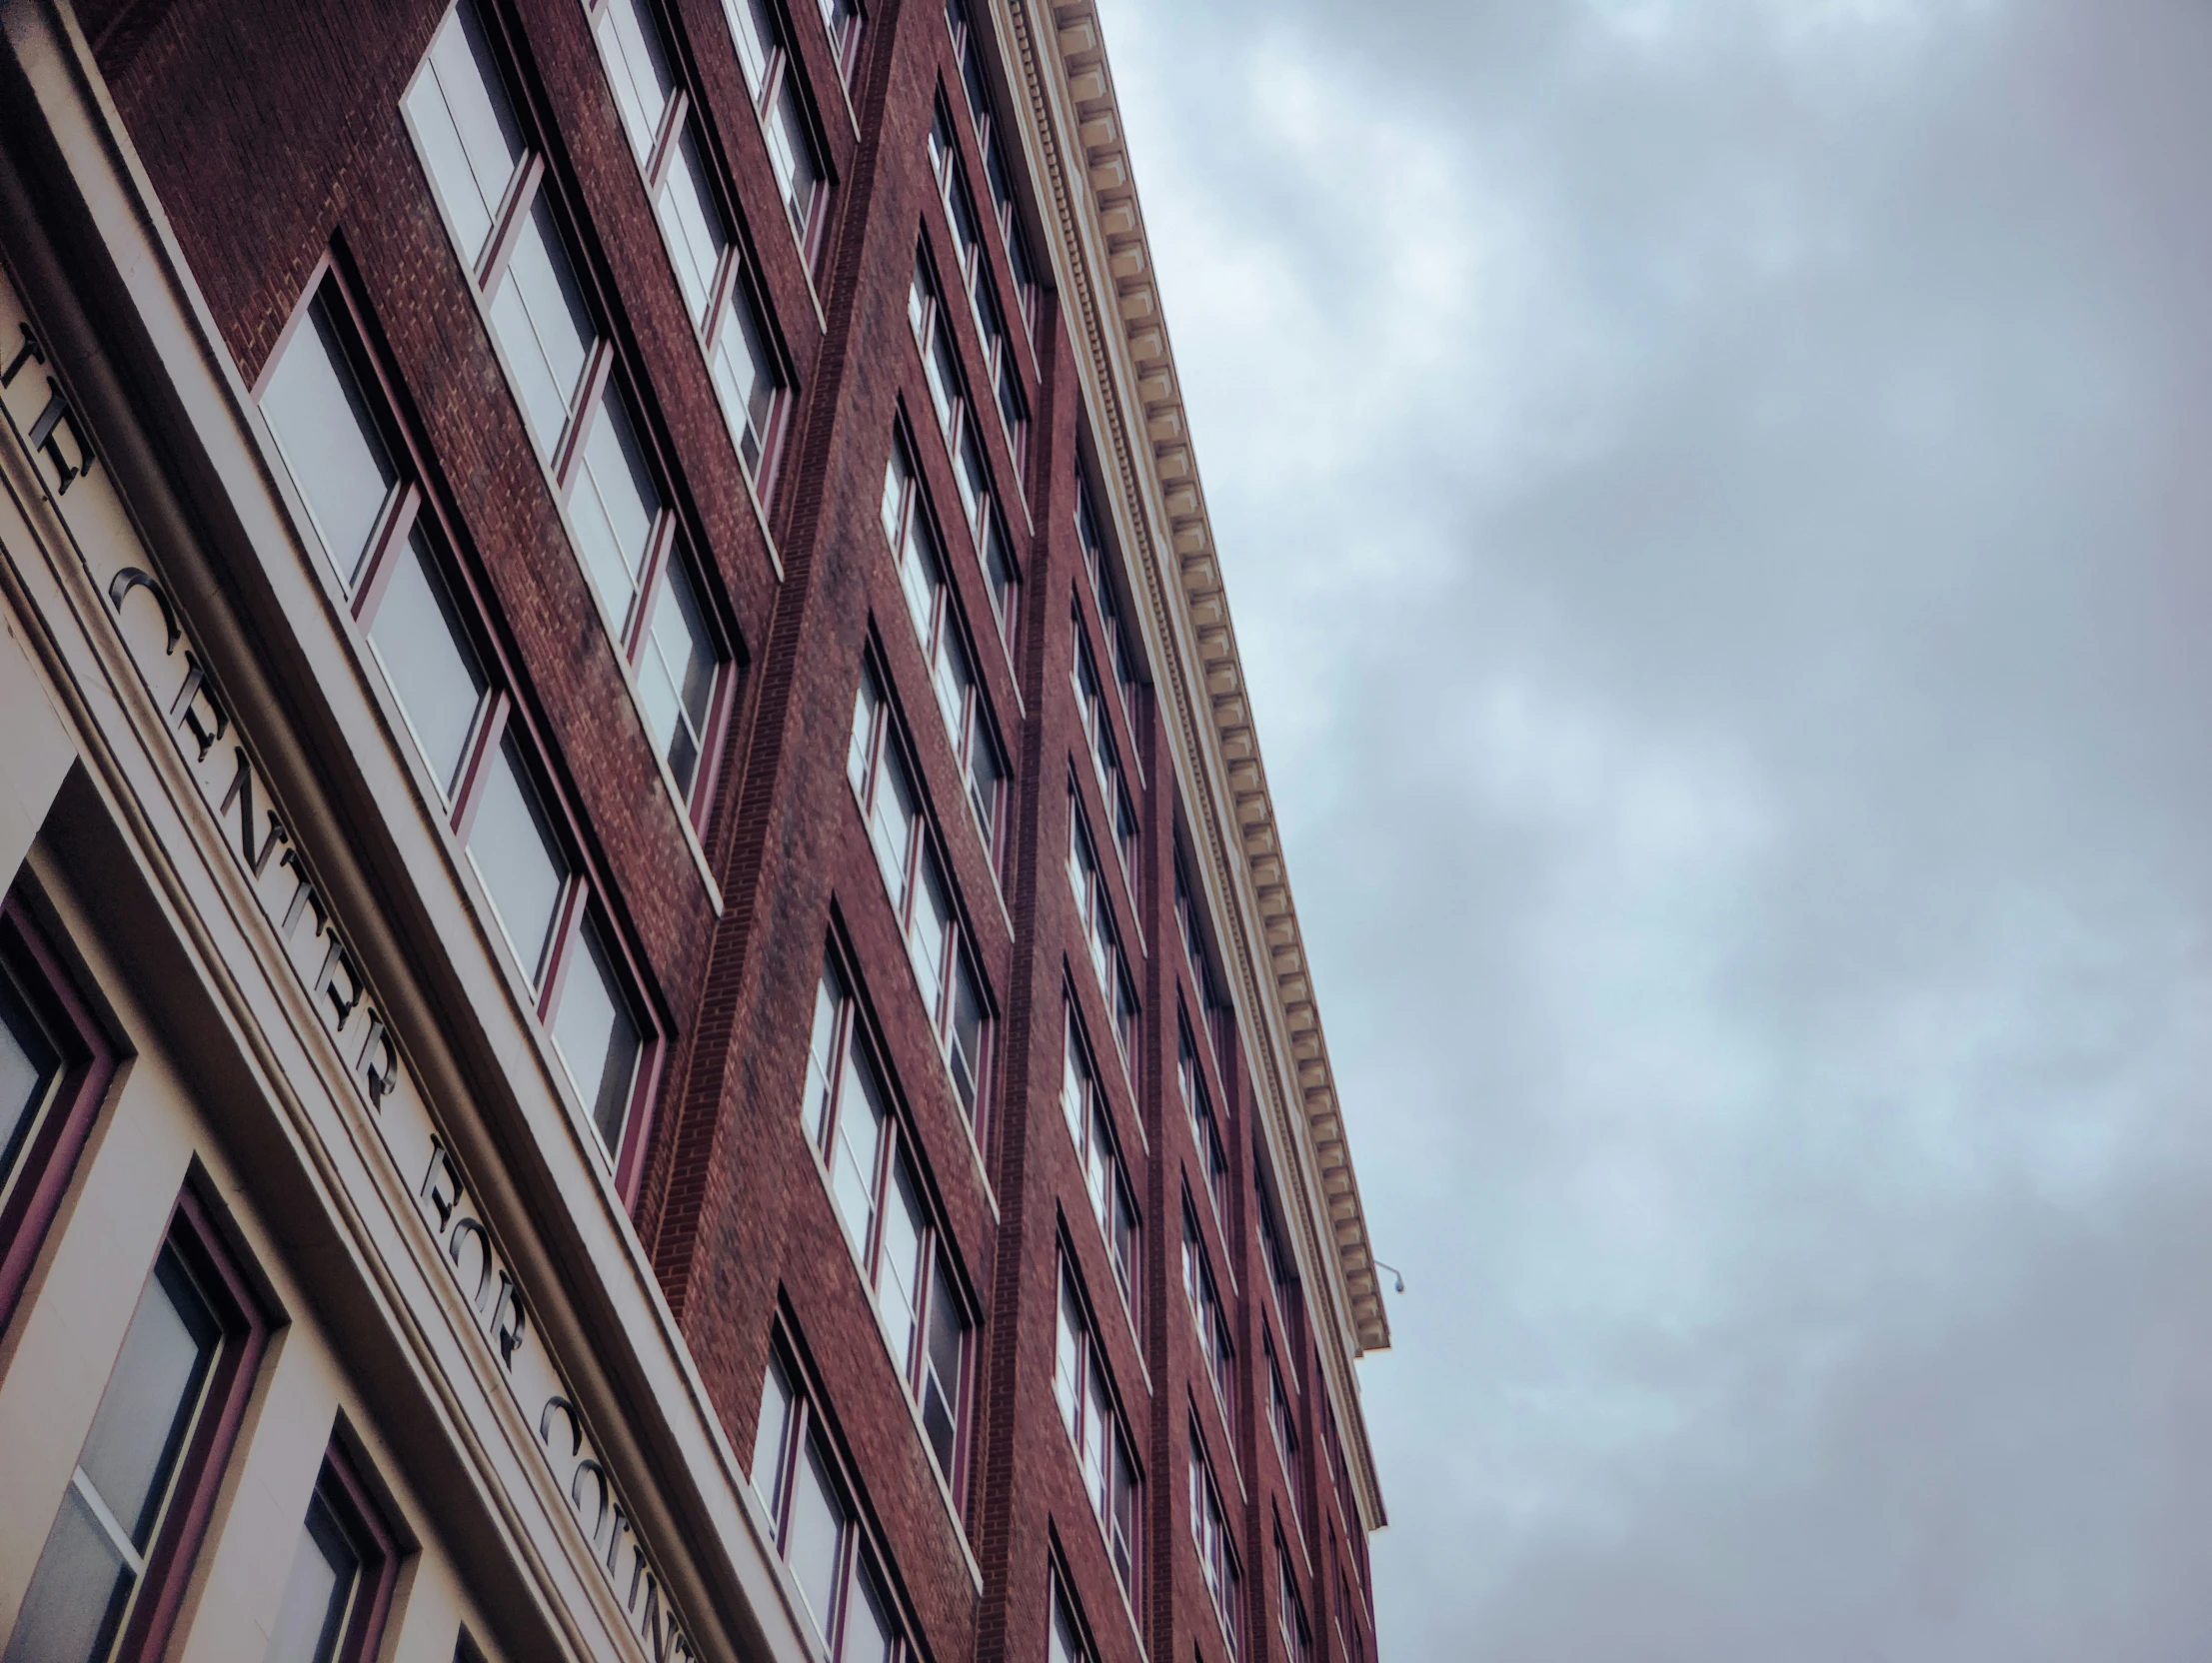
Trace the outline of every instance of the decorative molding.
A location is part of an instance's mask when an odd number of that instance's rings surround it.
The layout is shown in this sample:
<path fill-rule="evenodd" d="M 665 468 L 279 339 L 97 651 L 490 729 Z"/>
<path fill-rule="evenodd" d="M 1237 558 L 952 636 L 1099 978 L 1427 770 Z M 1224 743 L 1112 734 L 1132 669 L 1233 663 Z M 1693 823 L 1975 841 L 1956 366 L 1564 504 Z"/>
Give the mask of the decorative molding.
<path fill-rule="evenodd" d="M 1273 1112 L 1268 1128 L 1280 1178 L 1305 1202 L 1288 1221 L 1309 1289 L 1323 1300 L 1345 1344 L 1320 1347 L 1339 1405 L 1338 1421 L 1372 1529 L 1384 1516 L 1348 1357 L 1390 1345 L 1389 1327 L 1285 864 L 1113 87 L 1094 0 L 1040 7 L 1031 0 L 999 0 L 990 8 L 1025 101 L 1022 137 L 1043 196 L 1057 214 L 1052 259 L 1084 377 L 1093 434 L 1146 633 L 1207 895 L 1225 941 L 1249 1068 Z"/>

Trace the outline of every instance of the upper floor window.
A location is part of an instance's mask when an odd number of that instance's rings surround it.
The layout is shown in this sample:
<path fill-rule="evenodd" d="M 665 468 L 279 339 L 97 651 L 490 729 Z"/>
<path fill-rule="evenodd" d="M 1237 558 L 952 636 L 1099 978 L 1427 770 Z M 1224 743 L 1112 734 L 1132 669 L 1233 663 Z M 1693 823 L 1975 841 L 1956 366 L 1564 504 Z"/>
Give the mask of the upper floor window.
<path fill-rule="evenodd" d="M 196 1198 L 188 1192 L 181 1200 L 131 1318 L 18 1612 L 3 1663 L 105 1663 L 118 1657 L 151 1658 L 162 1656 L 268 1332 L 268 1322 Z"/>
<path fill-rule="evenodd" d="M 1233 1348 L 1226 1317 L 1205 1252 L 1198 1222 L 1186 1195 L 1183 1212 L 1182 1251 L 1182 1279 L 1200 1350 L 1220 1406 L 1224 1425 L 1233 1427 Z"/>
<path fill-rule="evenodd" d="M 723 0 L 736 50 L 759 116 L 790 222 L 804 256 L 811 262 L 817 250 L 827 194 L 827 176 L 800 70 L 773 0 Z"/>
<path fill-rule="evenodd" d="M 1112 817 L 1116 852 L 1134 895 L 1138 862 L 1140 827 L 1121 767 L 1119 751 L 1114 739 L 1079 611 L 1073 621 L 1075 647 L 1072 680 L 1078 699 L 1079 711 L 1106 803 Z"/>
<path fill-rule="evenodd" d="M 1241 1573 L 1232 1542 L 1232 1533 L 1195 1419 L 1189 1426 L 1189 1523 L 1204 1579 L 1232 1653 L 1238 1646 L 1241 1605 Z"/>
<path fill-rule="evenodd" d="M 1140 1482 L 1131 1445 L 1106 1374 L 1103 1353 L 1072 1271 L 1063 1263 L 1055 1359 L 1054 1388 L 1068 1433 L 1079 1457 L 1087 1492 L 1106 1536 L 1112 1565 L 1133 1610 L 1137 1601 L 1138 1534 Z"/>
<path fill-rule="evenodd" d="M 515 396 L 552 479 L 577 555 L 636 686 L 648 731 L 674 779 L 679 803 L 692 804 L 724 659 L 694 568 L 659 484 L 610 344 L 592 317 L 545 183 L 544 157 L 526 147 L 476 6 L 465 0 L 444 23 L 406 100 L 408 116 L 458 247 L 470 265 Z M 366 550 L 362 512 L 372 492 L 388 498 L 394 481 L 347 379 L 327 297 L 301 327 L 264 394 L 264 407 L 335 560 Z M 334 504 L 326 525 L 318 497 Z"/>
<path fill-rule="evenodd" d="M 1110 1112 L 1095 1069 L 1091 1065 L 1072 1006 L 1067 1018 L 1062 1095 L 1064 1114 L 1076 1149 L 1093 1213 L 1108 1247 L 1116 1284 L 1134 1328 L 1137 1312 L 1139 1221 L 1132 1191 L 1111 1129 Z"/>
<path fill-rule="evenodd" d="M 115 1066 L 114 1049 L 15 890 L 0 905 L 0 1333 L 4 1330 L 66 1192 L 67 1178 L 84 1146 Z"/>
<path fill-rule="evenodd" d="M 1268 1425 L 1282 1468 L 1294 1513 L 1302 1518 L 1304 1501 L 1302 1474 L 1297 1461 L 1299 1442 L 1295 1412 L 1270 1337 L 1263 1340 L 1266 1380 Z"/>
<path fill-rule="evenodd" d="M 1134 986 L 1124 960 L 1104 879 L 1081 809 L 1072 785 L 1070 793 L 1071 835 L 1067 869 L 1094 968 L 1112 1015 L 1114 1032 L 1124 1069 L 1133 1069 L 1136 1050 L 1137 1007 Z"/>
<path fill-rule="evenodd" d="M 849 778 L 861 806 L 895 914 L 902 928 L 928 1013 L 950 1066 L 964 1113 L 974 1127 L 983 1093 L 988 1004 L 938 843 L 928 825 L 909 754 L 873 661 L 864 664 L 849 750 Z"/>
<path fill-rule="evenodd" d="M 1086 1642 L 1084 1625 L 1064 1581 L 1056 1569 L 1052 1576 L 1052 1623 L 1049 1638 L 1048 1663 L 1096 1663 L 1095 1654 Z"/>
<path fill-rule="evenodd" d="M 1139 732 L 1143 703 L 1143 683 L 1137 644 L 1122 605 L 1101 517 L 1085 474 L 1079 469 L 1077 476 L 1077 528 L 1093 593 L 1106 636 L 1106 657 L 1132 736 Z"/>
<path fill-rule="evenodd" d="M 1366 1652 L 1359 1613 L 1350 1584 L 1339 1565 L 1337 1576 L 1337 1598 L 1334 1608 L 1334 1618 L 1339 1640 L 1340 1651 L 1347 1663 L 1364 1663 Z"/>
<path fill-rule="evenodd" d="M 951 1270 L 948 1246 L 925 1197 L 919 1174 L 919 1155 L 896 1113 L 861 1028 L 845 975 L 834 961 L 826 961 L 816 1000 L 803 1119 L 829 1174 L 832 1197 L 869 1288 L 894 1359 L 919 1410 L 931 1453 L 950 1490 L 960 1491 L 959 1447 L 963 1424 L 971 1322 Z"/>
<path fill-rule="evenodd" d="M 947 0 L 946 14 L 989 185 L 995 219 L 1005 244 L 1016 289 L 1018 309 L 1034 341 L 1040 300 L 1038 283 L 1018 216 L 1013 183 L 1017 175 L 1008 164 L 1008 154 L 1019 145 L 998 119 L 983 62 L 986 46 L 973 21 L 968 0 Z"/>
<path fill-rule="evenodd" d="M 907 1653 L 871 1547 L 863 1539 L 847 1484 L 816 1405 L 779 1344 L 770 1357 L 752 1461 L 751 1481 L 770 1514 L 775 1546 L 793 1572 L 807 1611 L 833 1663 L 892 1663 Z"/>
<path fill-rule="evenodd" d="M 627 1185 L 632 1112 L 644 1089 L 647 1033 L 605 914 L 583 865 L 575 835 L 555 804 L 484 630 L 449 572 L 411 453 L 371 408 L 369 377 L 336 282 L 323 282 L 264 385 L 263 412 L 325 552 L 350 596 L 352 611 L 441 798 L 450 829 L 482 885 L 492 912 L 618 1179 Z M 700 690 L 697 602 L 686 581 L 670 578 L 636 623 L 635 650 L 653 655 L 640 684 L 649 717 L 664 673 L 669 681 L 670 770 L 695 781 L 712 705 L 713 677 Z M 657 533 L 664 572 L 669 566 L 666 527 Z"/>
<path fill-rule="evenodd" d="M 346 1454 L 335 1444 L 327 1451 L 301 1527 L 263 1663 L 367 1663 L 376 1653 L 400 1558 L 397 1543 Z"/>
<path fill-rule="evenodd" d="M 1229 1172 L 1224 1145 L 1203 1079 L 1200 1064 L 1187 1022 L 1178 1015 L 1178 1084 L 1204 1172 L 1206 1189 L 1217 1220 L 1225 1233 L 1229 1219 Z"/>
<path fill-rule="evenodd" d="M 1008 770 L 968 644 L 966 623 L 945 571 L 940 544 L 904 436 L 895 431 L 882 500 L 882 523 L 900 578 L 909 616 L 930 667 L 933 687 L 950 738 L 965 775 L 971 805 L 998 876 L 1003 790 Z"/>
<path fill-rule="evenodd" d="M 704 139 L 690 92 L 678 80 L 675 52 L 647 0 L 586 0 L 619 114 L 645 181 L 678 283 L 698 335 L 733 443 L 748 474 L 761 482 L 785 405 L 785 382 L 757 294 L 724 206 L 731 198 Z"/>
<path fill-rule="evenodd" d="M 958 277 L 968 296 L 984 350 L 986 370 L 1018 469 L 1026 458 L 1028 442 L 1028 401 L 1023 386 L 1023 375 L 1002 310 L 984 246 L 979 216 L 954 144 L 951 116 L 941 101 L 930 135 L 931 158 L 955 241 Z"/>
<path fill-rule="evenodd" d="M 1257 1144 L 1258 1131 L 1254 1130 L 1253 1166 L 1258 1231 L 1271 1289 L 1286 1329 L 1286 1340 L 1295 1345 L 1298 1330 L 1293 1326 L 1299 1319 L 1296 1270 L 1275 1209 L 1267 1193 L 1266 1167 Z"/>
<path fill-rule="evenodd" d="M 865 10 L 858 0 L 818 0 L 841 78 L 850 83 L 858 62 L 861 33 L 865 20 Z"/>
<path fill-rule="evenodd" d="M 1292 1562 L 1286 1547 L 1277 1539 L 1277 1624 L 1284 1648 L 1284 1656 L 1291 1663 L 1311 1663 L 1311 1636 L 1303 1604 L 1296 1590 Z"/>
<path fill-rule="evenodd" d="M 953 464 L 956 484 L 982 566 L 1002 636 L 1011 651 L 1016 638 L 1020 579 L 998 499 L 953 336 L 946 323 L 939 290 L 925 254 L 919 254 L 910 292 L 910 323 Z"/>

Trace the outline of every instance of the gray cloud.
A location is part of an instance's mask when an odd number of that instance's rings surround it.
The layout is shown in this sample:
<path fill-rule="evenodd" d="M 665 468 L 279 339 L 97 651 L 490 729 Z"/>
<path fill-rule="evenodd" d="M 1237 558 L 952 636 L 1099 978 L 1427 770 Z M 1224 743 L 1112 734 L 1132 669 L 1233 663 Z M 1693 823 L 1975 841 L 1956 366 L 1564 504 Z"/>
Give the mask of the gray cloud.
<path fill-rule="evenodd" d="M 2212 11 L 2177 0 L 1504 0 L 1488 4 L 1114 0 L 1106 28 L 1378 1248 L 1408 1271 L 1393 1351 L 1361 1367 L 1393 1525 L 1375 1544 L 1385 1655 L 1520 1661 L 2197 1658 L 2210 1639 L 2212 1341 L 2199 1288 L 2212 1252 Z"/>

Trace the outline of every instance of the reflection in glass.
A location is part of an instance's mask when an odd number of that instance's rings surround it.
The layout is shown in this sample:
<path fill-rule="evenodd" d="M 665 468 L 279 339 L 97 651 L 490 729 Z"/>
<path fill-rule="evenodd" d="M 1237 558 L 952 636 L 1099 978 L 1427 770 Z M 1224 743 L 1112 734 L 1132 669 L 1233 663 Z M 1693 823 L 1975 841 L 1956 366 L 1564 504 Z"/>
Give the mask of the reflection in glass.
<path fill-rule="evenodd" d="M 565 868 L 514 740 L 509 738 L 487 765 L 481 795 L 469 834 L 468 851 L 488 891 L 500 923 L 533 984 L 539 979 L 565 876 Z"/>
<path fill-rule="evenodd" d="M 400 703 L 407 722 L 442 791 L 450 801 L 487 686 L 419 531 L 392 561 L 392 570 L 369 630 L 370 641 Z"/>

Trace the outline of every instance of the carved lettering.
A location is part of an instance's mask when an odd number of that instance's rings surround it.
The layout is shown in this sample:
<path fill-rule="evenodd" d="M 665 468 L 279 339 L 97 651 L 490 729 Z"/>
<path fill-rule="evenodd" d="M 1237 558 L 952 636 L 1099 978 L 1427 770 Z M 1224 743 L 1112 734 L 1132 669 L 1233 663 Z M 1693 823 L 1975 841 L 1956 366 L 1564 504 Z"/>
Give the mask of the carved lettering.
<path fill-rule="evenodd" d="M 580 1452 L 583 1438 L 583 1430 L 580 1417 L 573 1402 L 563 1395 L 556 1394 L 549 1397 L 542 1408 L 539 1424 L 540 1441 L 550 1450 L 550 1428 L 553 1415 L 559 1410 L 571 1428 L 571 1457 Z"/>
<path fill-rule="evenodd" d="M 454 1210 L 459 1204 L 463 1191 L 459 1173 L 442 1139 L 435 1132 L 432 1137 L 432 1158 L 419 1191 L 419 1197 L 428 1201 L 435 1210 L 438 1218 L 437 1234 L 443 1239 Z M 451 1184 L 450 1192 L 437 1187 L 441 1178 Z"/>
<path fill-rule="evenodd" d="M 388 1029 L 380 1018 L 373 1014 L 369 1018 L 367 1036 L 354 1066 L 362 1078 L 371 1109 L 381 1112 L 382 1099 L 395 1089 L 398 1081 L 399 1063 L 396 1049 Z"/>
<path fill-rule="evenodd" d="M 478 1219 L 464 1215 L 453 1226 L 448 1242 L 448 1255 L 456 1270 L 460 1269 L 463 1242 L 473 1237 L 477 1241 L 480 1254 L 480 1269 L 476 1288 L 470 1302 L 473 1308 L 479 1307 L 493 1271 L 494 1255 L 489 1233 Z"/>
<path fill-rule="evenodd" d="M 0 370 L 0 391 L 10 387 L 27 361 L 34 361 L 42 366 L 47 363 L 46 354 L 27 323 L 18 323 L 23 342 L 4 370 Z"/>
<path fill-rule="evenodd" d="M 210 686 L 208 670 L 191 650 L 186 649 L 187 675 L 168 712 L 172 726 L 189 732 L 198 746 L 197 762 L 204 763 L 210 750 L 222 739 L 229 726 L 229 717 Z M 204 699 L 215 722 L 213 732 L 207 730 L 199 714 L 199 703 Z"/>
<path fill-rule="evenodd" d="M 323 932 L 327 917 L 319 897 L 306 873 L 305 867 L 296 850 L 288 847 L 279 866 L 294 868 L 297 878 L 297 885 L 279 925 L 279 932 L 288 942 L 304 907 L 312 906 L 316 915 L 315 927 L 310 936 L 310 940 Z"/>
<path fill-rule="evenodd" d="M 601 1528 L 605 1525 L 612 1501 L 612 1489 L 606 1469 L 595 1458 L 587 1457 L 578 1463 L 572 1476 L 570 1487 L 571 1500 L 582 1518 L 582 1487 L 585 1476 L 589 1473 L 596 1482 L 599 1505 L 598 1514 L 587 1533 L 590 1540 L 596 1544 Z"/>
<path fill-rule="evenodd" d="M 67 400 L 52 376 L 45 378 L 50 394 L 49 401 L 33 424 L 27 438 L 30 448 L 45 455 L 55 470 L 58 495 L 65 495 L 74 479 L 90 473 L 97 458 L 78 426 Z M 59 440 L 60 431 L 66 427 L 78 456 L 74 464 L 64 455 Z"/>
<path fill-rule="evenodd" d="M 233 780 L 218 808 L 218 818 L 228 814 L 234 802 L 241 803 L 239 832 L 241 855 L 256 878 L 261 877 L 280 842 L 289 843 L 290 837 L 273 808 L 266 811 L 268 827 L 258 853 L 254 846 L 254 812 L 253 771 L 244 748 L 234 746 L 235 770 Z"/>
<path fill-rule="evenodd" d="M 512 1372 L 513 1359 L 525 1336 L 527 1328 L 527 1317 L 519 1285 L 512 1280 L 506 1270 L 500 1271 L 501 1293 L 495 1305 L 490 1334 L 504 1369 Z"/>
<path fill-rule="evenodd" d="M 330 945 L 315 979 L 315 986 L 329 1002 L 335 1021 L 334 1030 L 342 1033 L 365 991 L 358 969 L 338 933 L 332 929 Z M 346 981 L 342 989 L 337 978 L 342 972 Z"/>
<path fill-rule="evenodd" d="M 631 1522 L 626 1512 L 618 1502 L 614 1509 L 614 1521 L 609 1533 L 607 1550 L 603 1559 L 609 1578 L 614 1577 L 617 1557 L 623 1537 L 631 1532 Z"/>
<path fill-rule="evenodd" d="M 112 610 L 120 617 L 123 601 L 136 590 L 144 590 L 154 601 L 160 610 L 166 634 L 165 656 L 173 655 L 181 638 L 181 628 L 174 609 L 161 585 L 144 570 L 134 567 L 126 567 L 117 573 L 108 588 L 108 596 Z"/>

